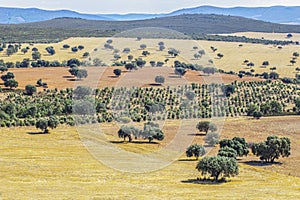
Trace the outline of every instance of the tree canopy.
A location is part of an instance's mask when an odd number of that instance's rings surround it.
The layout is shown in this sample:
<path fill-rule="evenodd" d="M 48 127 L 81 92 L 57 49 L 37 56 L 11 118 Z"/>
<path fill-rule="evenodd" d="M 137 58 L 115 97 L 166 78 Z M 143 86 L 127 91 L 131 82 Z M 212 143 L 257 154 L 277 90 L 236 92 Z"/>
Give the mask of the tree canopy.
<path fill-rule="evenodd" d="M 206 176 L 208 175 L 213 178 L 214 178 L 215 182 L 219 180 L 219 178 L 224 178 L 233 176 L 238 175 L 239 171 L 238 166 L 236 159 L 222 156 L 213 156 L 211 157 L 205 157 L 199 161 L 196 167 L 197 170 L 201 172 L 202 176 Z"/>
<path fill-rule="evenodd" d="M 290 156 L 291 146 L 290 148 L 291 143 L 289 138 L 285 137 L 280 138 L 276 136 L 269 136 L 266 141 L 259 143 L 253 144 L 251 149 L 253 154 L 260 157 L 260 159 L 266 162 L 271 162 L 272 164 L 276 158 L 277 160 L 280 156 L 284 157 L 288 157 Z"/>
<path fill-rule="evenodd" d="M 249 152 L 248 145 L 245 140 L 244 138 L 236 137 L 234 137 L 234 138 L 230 140 L 231 139 L 224 139 L 220 141 L 219 140 L 220 148 L 223 148 L 228 147 L 233 149 L 237 152 L 237 156 L 247 156 Z"/>
<path fill-rule="evenodd" d="M 49 128 L 53 129 L 57 127 L 59 123 L 59 121 L 57 117 L 51 116 L 53 117 L 46 118 L 42 118 L 36 121 L 36 128 L 40 129 L 44 131 L 44 133 L 49 133 L 48 127 Z"/>
<path fill-rule="evenodd" d="M 204 155 L 206 153 L 205 149 L 202 145 L 196 144 L 192 144 L 194 145 L 189 146 L 186 151 L 186 156 L 188 157 L 192 157 L 193 155 L 196 159 L 197 161 L 199 157 Z"/>
<path fill-rule="evenodd" d="M 214 123 L 207 121 L 202 121 L 198 123 L 196 127 L 200 132 L 205 132 L 207 135 L 208 131 L 213 131 L 211 132 L 217 131 L 217 127 Z"/>

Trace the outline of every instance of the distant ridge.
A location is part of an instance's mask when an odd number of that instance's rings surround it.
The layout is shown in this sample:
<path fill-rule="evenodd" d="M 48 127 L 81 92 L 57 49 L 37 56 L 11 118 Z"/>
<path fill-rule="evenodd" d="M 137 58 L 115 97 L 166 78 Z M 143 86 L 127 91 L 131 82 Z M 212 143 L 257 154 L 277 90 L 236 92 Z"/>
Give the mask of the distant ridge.
<path fill-rule="evenodd" d="M 112 20 L 112 19 L 102 16 L 87 14 L 82 14 L 77 12 L 66 10 L 58 10 L 52 11 L 44 10 L 36 8 L 6 8 L 0 7 L 0 24 L 15 24 L 26 23 L 43 21 L 61 17 L 66 17 L 79 18 L 93 20 Z"/>
<path fill-rule="evenodd" d="M 201 6 L 199 7 L 191 8 L 178 10 L 171 13 L 168 15 L 173 16 L 183 14 L 215 14 L 226 15 L 237 16 L 254 19 L 270 22 L 276 23 L 293 24 L 300 24 L 300 6 L 283 6 L 261 7 L 243 7 L 223 8 L 211 6 Z"/>
<path fill-rule="evenodd" d="M 213 34 L 243 32 L 278 32 L 276 33 L 296 32 L 300 33 L 300 25 L 288 25 L 272 23 L 240 17 L 220 15 L 210 14 L 181 14 L 183 15 L 164 17 L 144 20 L 124 21 L 107 21 L 87 20 L 76 18 L 58 18 L 51 20 L 39 22 L 15 25 L 13 27 L 47 28 L 72 29 L 95 30 L 110 30 L 121 31 L 138 28 L 149 27 L 156 27 L 172 29 L 183 33 L 190 34 L 198 33 Z"/>
<path fill-rule="evenodd" d="M 68 10 L 58 10 L 52 11 L 48 10 L 44 10 L 36 8 L 10 8 L 0 7 L 0 24 L 15 24 L 36 22 L 54 19 L 55 18 L 65 17 L 78 18 L 93 20 L 120 21 L 140 20 L 171 16 L 176 16 L 184 14 L 213 14 L 224 15 L 237 16 L 254 19 L 260 20 L 268 22 L 287 24 L 300 24 L 300 6 L 283 6 L 261 7 L 243 7 L 223 8 L 211 6 L 201 6 L 193 8 L 186 8 L 175 11 L 170 13 L 160 14 L 131 13 L 129 14 L 88 14 L 80 13 Z"/>
<path fill-rule="evenodd" d="M 110 37 L 116 34 L 121 34 L 123 31 L 147 27 L 153 27 L 171 29 L 182 33 L 188 37 L 198 38 L 197 36 L 205 34 L 216 34 L 242 32 L 257 32 L 300 33 L 300 25 L 289 25 L 272 23 L 240 17 L 209 14 L 194 14 L 190 15 L 184 14 L 184 15 L 165 17 L 144 20 L 126 21 L 111 21 L 89 20 L 77 18 L 69 18 L 67 17 L 38 22 L 22 24 L 8 25 L 0 25 L 1 39 L 3 41 L 19 42 L 26 41 L 42 42 L 57 41 L 71 37 Z M 142 30 L 133 31 L 136 35 Z M 161 32 L 156 34 L 161 37 Z M 146 37 L 146 35 L 142 35 L 142 37 Z"/>

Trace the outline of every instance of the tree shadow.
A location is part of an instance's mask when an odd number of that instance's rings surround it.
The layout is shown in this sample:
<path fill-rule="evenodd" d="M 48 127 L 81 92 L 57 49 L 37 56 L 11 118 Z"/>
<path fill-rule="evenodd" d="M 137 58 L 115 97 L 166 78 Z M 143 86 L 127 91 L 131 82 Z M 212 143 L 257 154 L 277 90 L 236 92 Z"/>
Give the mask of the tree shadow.
<path fill-rule="evenodd" d="M 150 142 L 146 141 L 133 141 L 129 142 L 128 140 L 125 141 L 121 140 L 119 141 L 109 141 L 110 143 L 117 144 L 125 144 L 129 143 L 138 144 L 160 144 L 157 142 L 153 142 L 155 141 Z"/>
<path fill-rule="evenodd" d="M 82 81 L 84 79 L 82 79 L 71 78 L 66 80 L 74 82 L 78 81 Z"/>
<path fill-rule="evenodd" d="M 107 77 L 111 78 L 118 78 L 120 76 L 116 76 L 111 75 Z"/>
<path fill-rule="evenodd" d="M 162 86 L 162 84 L 154 83 L 152 83 L 148 85 L 152 86 Z"/>
<path fill-rule="evenodd" d="M 169 75 L 171 76 L 167 76 L 170 78 L 181 78 L 179 76 Z"/>
<path fill-rule="evenodd" d="M 49 131 L 48 133 L 40 132 L 27 132 L 27 134 L 32 135 L 42 135 L 49 134 Z"/>
<path fill-rule="evenodd" d="M 204 133 L 192 133 L 187 135 L 191 136 L 206 136 L 206 134 Z"/>
<path fill-rule="evenodd" d="M 127 141 L 109 141 L 110 143 L 115 144 L 130 143 Z"/>
<path fill-rule="evenodd" d="M 231 181 L 227 181 L 224 179 L 220 179 L 222 180 L 215 181 L 211 179 L 204 179 L 196 178 L 198 179 L 194 179 L 182 180 L 181 183 L 197 184 L 208 185 L 218 185 L 229 182 Z"/>
<path fill-rule="evenodd" d="M 63 78 L 73 78 L 73 76 L 63 76 Z"/>
<path fill-rule="evenodd" d="M 199 161 L 199 158 L 198 160 L 196 159 L 191 159 L 188 158 L 184 159 L 180 159 L 177 161 L 184 162 L 190 162 Z"/>
<path fill-rule="evenodd" d="M 282 165 L 282 164 L 281 162 L 277 162 L 269 163 L 262 161 L 245 161 L 240 163 L 246 164 L 252 166 L 257 166 L 255 167 L 259 166 L 257 167 L 262 166 L 267 166 L 278 165 Z"/>

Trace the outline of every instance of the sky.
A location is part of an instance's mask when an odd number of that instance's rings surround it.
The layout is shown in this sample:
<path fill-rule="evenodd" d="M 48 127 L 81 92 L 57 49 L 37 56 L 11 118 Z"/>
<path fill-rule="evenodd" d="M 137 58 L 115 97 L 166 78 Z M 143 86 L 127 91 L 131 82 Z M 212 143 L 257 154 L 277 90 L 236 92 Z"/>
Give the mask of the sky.
<path fill-rule="evenodd" d="M 93 13 L 97 14 L 118 13 L 122 14 L 127 13 L 166 13 L 180 9 L 185 8 L 195 7 L 203 5 L 210 5 L 222 7 L 228 7 L 243 6 L 247 7 L 268 6 L 276 5 L 295 6 L 297 5 L 300 6 L 300 0 L 232 0 L 4 0 L 0 0 L 0 7 L 5 7 L 38 8 L 50 10 L 55 10 L 64 9 L 71 10 L 83 13 Z"/>

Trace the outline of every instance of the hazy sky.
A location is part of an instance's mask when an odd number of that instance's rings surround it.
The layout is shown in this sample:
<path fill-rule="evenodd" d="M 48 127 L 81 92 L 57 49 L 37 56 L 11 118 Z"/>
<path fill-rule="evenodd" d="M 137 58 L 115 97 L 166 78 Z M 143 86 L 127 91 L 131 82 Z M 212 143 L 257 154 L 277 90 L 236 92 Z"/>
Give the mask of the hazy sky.
<path fill-rule="evenodd" d="M 85 13 L 128 13 L 164 13 L 173 11 L 179 9 L 183 8 L 194 7 L 202 5 L 211 5 L 223 7 L 245 6 L 249 7 L 260 6 L 285 5 L 289 6 L 296 5 L 300 5 L 300 0 L 4 0 L 6 1 L 0 0 L 0 7 L 33 7 L 52 10 L 57 9 L 65 9 L 72 10 Z"/>

